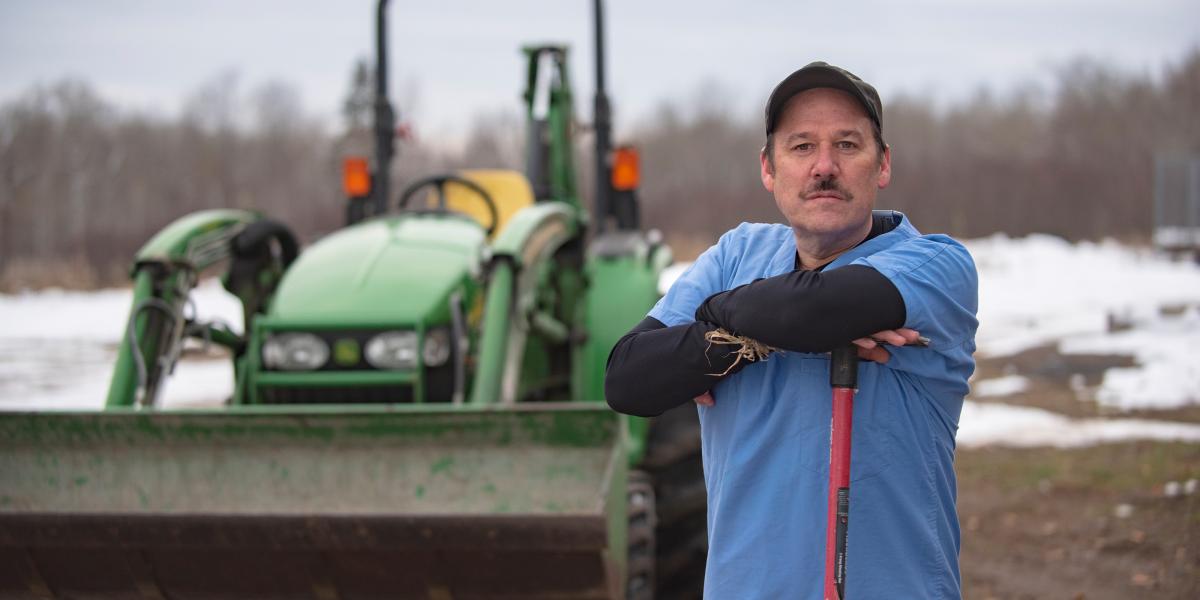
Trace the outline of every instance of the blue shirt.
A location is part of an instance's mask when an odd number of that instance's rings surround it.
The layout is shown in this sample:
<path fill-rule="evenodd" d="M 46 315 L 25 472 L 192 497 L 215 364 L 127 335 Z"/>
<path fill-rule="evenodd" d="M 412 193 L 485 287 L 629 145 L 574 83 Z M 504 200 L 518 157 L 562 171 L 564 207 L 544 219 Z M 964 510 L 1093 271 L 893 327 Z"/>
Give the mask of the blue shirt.
<path fill-rule="evenodd" d="M 898 212 L 901 222 L 894 230 L 869 240 L 839 257 L 825 271 L 850 264 L 870 265 L 897 287 L 906 307 L 906 326 L 931 339 L 930 347 L 888 348 L 892 356 L 886 364 L 861 363 L 853 414 L 846 595 L 854 599 L 941 599 L 962 597 L 958 561 L 960 541 L 953 460 L 958 419 L 974 365 L 978 278 L 973 261 L 964 246 L 944 235 L 922 235 Z M 704 589 L 707 600 L 758 598 L 818 599 L 823 591 L 831 409 L 828 354 L 778 353 L 721 381 L 714 389 L 715 406 L 699 408 L 708 509 L 709 549 Z M 793 270 L 796 253 L 793 231 L 786 225 L 742 224 L 701 255 L 648 314 L 669 326 L 693 322 L 695 310 L 709 295 Z"/>

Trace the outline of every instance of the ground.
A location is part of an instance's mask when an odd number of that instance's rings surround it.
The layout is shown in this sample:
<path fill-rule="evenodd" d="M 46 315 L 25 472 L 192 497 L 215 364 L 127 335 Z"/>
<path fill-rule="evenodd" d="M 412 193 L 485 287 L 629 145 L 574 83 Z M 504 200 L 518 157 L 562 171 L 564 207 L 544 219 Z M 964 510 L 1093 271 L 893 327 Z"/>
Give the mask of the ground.
<path fill-rule="evenodd" d="M 1200 445 L 1192 443 L 1137 441 L 1068 449 L 984 447 L 959 449 L 956 462 L 963 543 L 960 560 L 964 598 L 971 600 L 1019 600 L 1032 599 L 1111 600 L 1152 597 L 1158 600 L 1200 598 L 1200 492 L 1182 493 L 1185 481 L 1200 479 Z M 1001 398 L 1004 403 L 1033 406 L 1077 417 L 1107 416 L 1107 409 L 1079 399 L 1080 391 L 1069 386 L 1070 374 L 1083 373 L 1089 386 L 1097 385 L 1104 368 L 1129 364 L 1129 357 L 1064 355 L 1046 346 L 1001 359 L 979 361 L 980 377 L 1018 373 L 1032 380 L 1026 391 Z M 1198 423 L 1197 406 L 1165 411 L 1138 411 L 1138 417 Z M 1173 496 L 1169 487 L 1181 488 Z"/>
<path fill-rule="evenodd" d="M 962 568 L 964 598 L 972 600 L 1015 600 L 1053 598 L 1098 600 L 1152 597 L 1158 600 L 1200 598 L 1200 494 L 1165 496 L 1163 483 L 1200 477 L 1200 445 L 1179 443 L 1137 442 L 1068 450 L 983 448 L 958 452 L 959 510 L 963 533 Z"/>

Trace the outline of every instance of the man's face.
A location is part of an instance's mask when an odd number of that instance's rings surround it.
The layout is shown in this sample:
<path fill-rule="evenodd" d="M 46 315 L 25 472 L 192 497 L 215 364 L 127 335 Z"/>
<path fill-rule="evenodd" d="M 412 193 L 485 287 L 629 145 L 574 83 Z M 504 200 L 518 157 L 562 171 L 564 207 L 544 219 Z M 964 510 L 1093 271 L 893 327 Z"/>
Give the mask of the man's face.
<path fill-rule="evenodd" d="M 830 88 L 815 88 L 798 93 L 785 105 L 774 132 L 773 148 L 767 148 L 765 152 L 773 152 L 773 163 L 765 153 L 761 158 L 761 175 L 764 186 L 774 195 L 778 207 L 798 235 L 811 235 L 826 239 L 857 235 L 868 224 L 878 190 L 887 186 L 890 180 L 890 151 L 885 150 L 881 156 L 873 136 L 872 123 L 862 105 L 846 92 Z"/>

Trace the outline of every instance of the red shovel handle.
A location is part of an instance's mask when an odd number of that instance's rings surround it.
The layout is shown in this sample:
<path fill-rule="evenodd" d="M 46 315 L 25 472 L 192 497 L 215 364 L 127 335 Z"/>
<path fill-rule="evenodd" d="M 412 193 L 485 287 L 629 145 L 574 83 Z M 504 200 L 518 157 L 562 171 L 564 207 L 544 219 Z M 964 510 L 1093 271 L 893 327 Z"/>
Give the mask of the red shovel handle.
<path fill-rule="evenodd" d="M 858 358 L 855 346 L 848 345 L 832 351 L 830 371 L 830 382 L 833 389 L 831 431 L 830 470 L 824 589 L 824 600 L 843 600 L 845 587 L 849 501 L 850 458 L 853 405 L 853 400 L 857 384 Z"/>

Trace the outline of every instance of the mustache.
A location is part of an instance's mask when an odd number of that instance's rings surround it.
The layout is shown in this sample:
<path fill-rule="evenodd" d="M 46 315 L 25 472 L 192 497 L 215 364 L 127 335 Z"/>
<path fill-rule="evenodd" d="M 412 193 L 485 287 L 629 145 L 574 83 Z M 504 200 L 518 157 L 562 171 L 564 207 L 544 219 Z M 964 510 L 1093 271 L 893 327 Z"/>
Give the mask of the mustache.
<path fill-rule="evenodd" d="M 818 181 L 813 185 L 809 186 L 804 193 L 805 198 L 821 193 L 834 192 L 844 200 L 848 201 L 854 198 L 853 194 L 849 191 L 843 188 L 835 178 L 830 177 Z"/>

